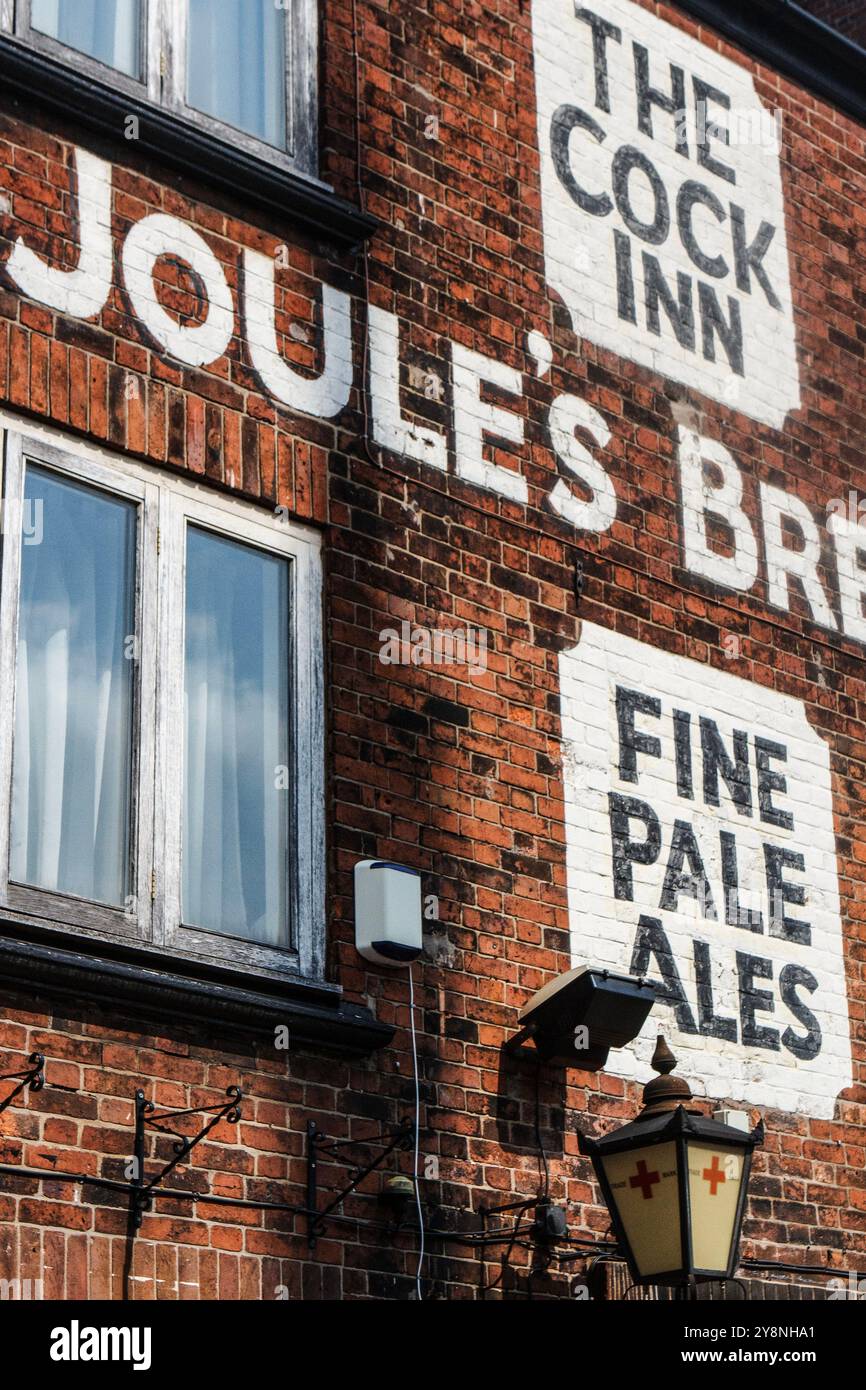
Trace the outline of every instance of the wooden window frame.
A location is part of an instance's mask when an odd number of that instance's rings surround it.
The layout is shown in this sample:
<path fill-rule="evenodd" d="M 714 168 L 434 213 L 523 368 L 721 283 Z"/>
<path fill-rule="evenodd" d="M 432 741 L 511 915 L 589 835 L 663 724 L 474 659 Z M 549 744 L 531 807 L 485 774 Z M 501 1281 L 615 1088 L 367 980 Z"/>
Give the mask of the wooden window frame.
<path fill-rule="evenodd" d="M 321 541 L 317 532 L 288 523 L 280 510 L 272 512 L 98 449 L 58 438 L 54 431 L 23 427 L 0 414 L 3 464 L 3 552 L 0 573 L 0 699 L 7 714 L 0 723 L 0 916 L 60 930 L 86 940 L 154 947 L 164 960 L 233 967 L 248 975 L 318 981 L 322 978 L 325 913 L 324 746 Z M 136 887 L 124 910 L 10 881 L 9 872 L 15 687 L 24 479 L 27 460 L 83 484 L 138 503 L 135 610 L 138 645 L 133 702 L 133 748 L 130 820 L 130 884 Z M 185 530 L 189 522 L 290 561 L 289 639 L 290 745 L 289 890 L 290 942 L 284 949 L 198 928 L 181 921 L 183 765 L 183 647 Z"/>
<path fill-rule="evenodd" d="M 285 147 L 274 145 L 190 106 L 186 101 L 186 43 L 188 10 L 186 0 L 142 0 L 140 47 L 143 71 L 137 79 L 30 27 L 31 0 L 0 0 L 0 31 L 62 63 L 72 66 L 101 82 L 157 106 L 184 122 L 216 136 L 224 142 L 290 172 L 298 173 L 318 183 L 318 0 L 289 0 L 279 7 L 285 18 Z"/>
<path fill-rule="evenodd" d="M 114 473 L 100 462 L 82 460 L 79 456 L 45 442 L 10 433 L 5 436 L 3 479 L 3 552 L 0 579 L 0 695 L 6 715 L 0 723 L 0 910 L 18 911 L 47 921 L 58 920 L 97 936 L 150 940 L 150 851 L 153 835 L 153 731 L 156 607 L 155 575 L 146 562 L 147 550 L 156 546 L 156 488 L 142 479 Z M 24 481 L 26 461 L 108 495 L 137 503 L 138 510 L 135 550 L 135 633 L 139 640 L 139 654 L 134 666 L 132 713 L 133 730 L 130 784 L 128 895 L 125 907 L 114 907 L 12 881 L 10 875 L 12 785 Z"/>
<path fill-rule="evenodd" d="M 286 524 L 224 496 L 190 486 L 171 485 L 161 514 L 160 591 L 166 601 L 161 624 L 157 728 L 156 822 L 164 828 L 155 909 L 155 937 L 186 956 L 215 954 L 261 969 L 280 969 L 280 962 L 291 961 L 297 974 L 316 974 L 312 942 L 304 928 L 311 921 L 317 888 L 312 866 L 322 859 L 321 829 L 313 808 L 322 806 L 321 757 L 315 756 L 312 728 L 322 704 L 321 672 L 315 649 L 321 649 L 321 591 L 318 546 Z M 183 763 L 183 731 L 176 712 L 183 708 L 186 529 L 190 524 L 290 561 L 289 612 L 292 618 L 289 635 L 290 783 L 289 845 L 295 871 L 289 875 L 289 946 L 283 949 L 209 932 L 181 919 Z"/>

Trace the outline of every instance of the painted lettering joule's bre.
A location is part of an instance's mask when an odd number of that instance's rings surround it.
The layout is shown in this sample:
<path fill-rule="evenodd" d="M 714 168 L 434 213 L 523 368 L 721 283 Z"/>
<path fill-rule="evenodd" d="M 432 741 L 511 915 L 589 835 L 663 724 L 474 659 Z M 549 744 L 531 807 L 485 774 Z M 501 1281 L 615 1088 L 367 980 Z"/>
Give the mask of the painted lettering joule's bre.
<path fill-rule="evenodd" d="M 372 438 L 378 447 L 459 476 L 472 485 L 519 504 L 529 502 L 528 484 L 519 464 L 525 448 L 525 377 L 514 367 L 452 341 L 449 346 L 452 455 L 446 431 L 405 418 L 400 399 L 401 325 L 396 315 L 372 305 L 367 314 L 368 352 L 354 353 L 352 302 L 347 294 L 322 283 L 322 367 L 317 375 L 295 369 L 281 353 L 276 326 L 276 266 L 274 258 L 247 247 L 243 250 L 240 304 L 236 304 L 225 270 L 204 236 L 177 216 L 148 214 L 128 229 L 118 260 L 128 301 L 157 350 L 189 366 L 206 367 L 224 356 L 238 322 L 249 360 L 266 394 L 292 412 L 332 420 L 345 408 L 358 381 L 357 362 L 367 356 Z M 683 567 L 719 590 L 746 593 L 764 585 L 770 607 L 787 612 L 795 592 L 818 626 L 866 644 L 866 527 L 859 516 L 842 515 L 828 500 L 825 532 L 804 502 L 791 490 L 760 484 L 757 505 L 750 514 L 744 471 L 729 449 L 688 422 L 677 407 L 674 436 Z M 59 269 L 31 249 L 22 233 L 14 242 L 4 269 L 21 293 L 68 316 L 91 320 L 101 314 L 112 289 L 111 165 L 78 147 L 73 156 L 78 256 L 74 269 Z M 577 532 L 606 533 L 619 513 L 616 480 L 608 457 L 614 431 L 603 413 L 576 393 L 557 393 L 545 412 L 546 438 L 556 463 L 545 506 Z M 166 255 L 189 266 L 202 290 L 205 311 L 199 323 L 181 323 L 160 304 L 154 284 L 154 267 Z M 541 376 L 550 369 L 550 344 L 536 331 L 528 335 L 527 354 Z M 491 462 L 489 443 L 512 453 L 514 466 Z M 720 523 L 731 541 L 723 551 L 712 543 L 709 532 Z M 588 20 L 580 26 L 591 38 L 607 32 Z M 604 71 L 597 69 L 596 100 L 604 97 Z M 487 387 L 496 387 L 500 404 L 487 400 Z M 784 542 L 785 532 L 798 536 L 796 548 Z M 757 284 L 766 276 L 753 256 Z M 667 372 L 671 366 L 660 358 L 654 365 Z M 658 94 L 645 96 L 652 110 Z M 782 283 L 777 265 L 772 283 Z"/>

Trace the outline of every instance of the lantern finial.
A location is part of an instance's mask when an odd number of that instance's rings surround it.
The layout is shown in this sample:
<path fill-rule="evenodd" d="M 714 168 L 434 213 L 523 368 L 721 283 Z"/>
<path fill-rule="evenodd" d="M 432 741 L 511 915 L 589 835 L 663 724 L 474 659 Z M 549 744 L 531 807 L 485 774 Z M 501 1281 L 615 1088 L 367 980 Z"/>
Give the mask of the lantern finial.
<path fill-rule="evenodd" d="M 672 1075 L 677 1062 L 663 1035 L 659 1033 L 651 1064 L 658 1075 L 648 1082 L 643 1092 L 644 1108 L 638 1118 L 642 1120 L 682 1107 L 693 1113 L 700 1113 L 699 1108 L 692 1103 L 692 1093 L 685 1079 Z"/>
<path fill-rule="evenodd" d="M 661 1074 L 666 1075 L 673 1071 L 677 1064 L 677 1060 L 669 1047 L 663 1034 L 659 1033 L 657 1043 L 651 1062 L 653 1069 Z"/>

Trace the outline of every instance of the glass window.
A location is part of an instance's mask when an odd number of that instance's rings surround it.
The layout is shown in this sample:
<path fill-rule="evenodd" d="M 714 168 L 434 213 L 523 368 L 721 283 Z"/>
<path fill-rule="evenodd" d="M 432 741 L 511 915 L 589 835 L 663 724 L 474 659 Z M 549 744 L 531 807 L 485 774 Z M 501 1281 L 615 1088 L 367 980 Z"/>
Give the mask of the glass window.
<path fill-rule="evenodd" d="M 3 544 L 0 548 L 0 708 L 9 714 L 0 723 L 0 816 L 0 919 L 34 921 L 88 935 L 245 969 L 321 976 L 325 901 L 321 540 L 315 531 L 276 519 L 269 508 L 239 501 L 159 471 L 80 446 L 72 449 L 6 429 L 1 431 Z"/>
<path fill-rule="evenodd" d="M 136 78 L 141 77 L 141 0 L 31 0 L 31 27 L 67 46 L 87 55 L 112 68 Z"/>
<path fill-rule="evenodd" d="M 185 700 L 184 807 L 182 841 L 183 923 L 277 947 L 288 945 L 289 729 L 288 698 L 289 569 L 287 560 L 194 526 L 187 526 L 186 555 L 184 696 Z"/>
<path fill-rule="evenodd" d="M 187 105 L 283 149 L 286 145 L 286 90 L 285 9 L 270 0 L 190 0 L 187 45 Z"/>
<path fill-rule="evenodd" d="M 15 881 L 108 904 L 122 906 L 128 892 L 134 628 L 136 505 L 29 464 L 25 476 L 24 511 L 27 522 L 22 534 L 10 854 L 10 877 Z"/>
<path fill-rule="evenodd" d="M 316 175 L 318 162 L 318 109 L 317 94 L 318 0 L 0 0 L 0 32 L 9 32 L 47 57 L 148 106 L 161 108 L 177 118 L 179 139 L 185 125 L 206 132 L 212 141 L 235 146 L 278 167 Z"/>

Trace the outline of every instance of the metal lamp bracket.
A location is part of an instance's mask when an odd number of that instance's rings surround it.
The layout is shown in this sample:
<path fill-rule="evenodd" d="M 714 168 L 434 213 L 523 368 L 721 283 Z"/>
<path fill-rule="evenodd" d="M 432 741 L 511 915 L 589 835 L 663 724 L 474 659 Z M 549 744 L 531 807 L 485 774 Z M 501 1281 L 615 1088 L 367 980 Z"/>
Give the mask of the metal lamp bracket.
<path fill-rule="evenodd" d="M 227 1101 L 211 1106 L 157 1111 L 153 1102 L 147 1099 L 142 1089 L 135 1092 L 135 1131 L 134 1146 L 135 1174 L 132 1180 L 130 1215 L 133 1231 L 140 1228 L 144 1213 L 150 1206 L 152 1192 L 161 1186 L 165 1179 L 209 1133 L 222 1119 L 233 1124 L 240 1120 L 243 1091 L 239 1086 L 231 1086 L 226 1090 Z M 145 1181 L 144 1170 L 146 1125 L 159 1132 L 176 1136 L 173 1146 L 175 1155 L 156 1175 Z M 161 1122 L 193 1114 L 210 1115 L 209 1119 L 195 1136 L 189 1137 Z"/>
<path fill-rule="evenodd" d="M 30 1054 L 28 1059 L 31 1065 L 29 1069 L 11 1073 L 0 1076 L 0 1081 L 11 1080 L 16 1080 L 20 1083 L 0 1102 L 0 1112 L 6 1109 L 27 1087 L 33 1092 L 38 1092 L 43 1088 L 45 1080 L 44 1073 L 45 1058 L 43 1054 L 34 1052 Z"/>
<path fill-rule="evenodd" d="M 309 1249 L 314 1249 L 318 1237 L 324 1235 L 328 1218 L 369 1174 L 380 1168 L 392 1151 L 410 1148 L 413 1141 L 414 1121 L 407 1116 L 400 1121 L 397 1129 L 364 1141 L 334 1140 L 319 1130 L 315 1121 L 308 1121 L 306 1139 L 307 1177 L 307 1238 Z M 347 1185 L 339 1190 L 321 1211 L 318 1210 L 318 1162 L 320 1154 L 349 1167 L 351 1178 Z M 383 1146 L 376 1157 L 364 1164 L 354 1163 L 343 1152 L 347 1150 L 368 1148 L 377 1145 Z"/>

